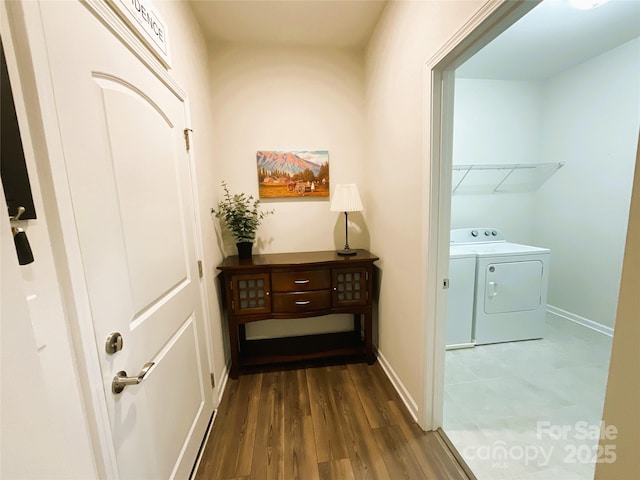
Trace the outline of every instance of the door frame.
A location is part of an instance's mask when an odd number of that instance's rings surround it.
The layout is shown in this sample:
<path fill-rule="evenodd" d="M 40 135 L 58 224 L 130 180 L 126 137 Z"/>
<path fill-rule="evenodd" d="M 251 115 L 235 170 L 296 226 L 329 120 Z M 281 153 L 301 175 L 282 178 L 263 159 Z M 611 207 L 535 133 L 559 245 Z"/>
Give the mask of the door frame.
<path fill-rule="evenodd" d="M 84 406 L 83 416 L 89 430 L 99 478 L 119 478 L 118 468 L 99 358 L 100 346 L 96 342 L 92 316 L 68 181 L 50 72 L 46 40 L 42 26 L 39 2 L 4 2 L 0 12 L 3 16 L 3 39 L 6 35 L 11 41 L 5 43 L 5 50 L 16 59 L 19 69 L 19 80 L 29 128 L 26 133 L 39 148 L 34 163 L 39 176 L 41 193 L 47 212 L 47 228 L 51 241 L 53 259 L 66 313 L 69 332 L 69 347 L 75 357 L 80 389 Z M 190 111 L 188 94 L 175 81 L 160 62 L 106 3 L 99 0 L 79 0 L 93 14 L 174 94 L 183 102 L 187 124 L 184 128 L 190 128 Z M 192 142 L 188 155 L 194 211 L 193 215 L 196 258 L 202 259 L 204 252 L 197 190 L 195 180 L 195 161 Z M 199 279 L 200 296 L 203 312 L 202 323 L 206 340 L 209 372 L 216 372 L 213 361 L 212 333 L 209 318 L 206 276 Z M 213 395 L 215 410 L 219 395 Z"/>
<path fill-rule="evenodd" d="M 423 251 L 426 251 L 424 273 L 427 293 L 422 303 L 425 313 L 425 382 L 423 415 L 418 419 L 423 430 L 435 430 L 442 427 L 444 400 L 445 344 L 447 297 L 445 282 L 449 273 L 449 243 L 451 215 L 451 191 L 455 70 L 463 63 L 534 8 L 541 0 L 525 1 L 494 0 L 484 4 L 463 27 L 454 34 L 423 67 L 424 116 L 423 127 L 424 150 L 422 186 L 425 193 L 424 203 L 429 206 L 423 210 Z"/>

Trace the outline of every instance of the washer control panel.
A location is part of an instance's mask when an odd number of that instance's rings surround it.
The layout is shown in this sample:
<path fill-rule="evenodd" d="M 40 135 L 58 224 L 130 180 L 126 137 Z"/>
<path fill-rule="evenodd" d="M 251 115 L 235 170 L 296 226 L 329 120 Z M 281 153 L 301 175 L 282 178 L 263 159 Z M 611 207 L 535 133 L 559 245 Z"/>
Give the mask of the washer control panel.
<path fill-rule="evenodd" d="M 450 244 L 486 243 L 491 242 L 505 242 L 504 235 L 498 229 L 483 227 L 481 228 L 467 228 L 451 230 L 450 240 Z"/>

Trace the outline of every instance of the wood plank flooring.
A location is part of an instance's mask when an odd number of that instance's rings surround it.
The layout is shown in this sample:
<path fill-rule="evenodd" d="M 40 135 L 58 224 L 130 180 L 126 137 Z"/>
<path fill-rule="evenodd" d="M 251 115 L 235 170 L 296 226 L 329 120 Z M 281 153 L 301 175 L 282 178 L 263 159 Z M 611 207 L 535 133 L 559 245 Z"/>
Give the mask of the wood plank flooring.
<path fill-rule="evenodd" d="M 439 435 L 434 432 L 424 433 L 413 421 L 385 375 L 377 363 L 371 366 L 360 364 L 311 366 L 284 370 L 263 370 L 243 375 L 237 380 L 229 380 L 195 478 L 199 480 L 345 480 L 354 479 L 469 480 L 467 476 Z"/>

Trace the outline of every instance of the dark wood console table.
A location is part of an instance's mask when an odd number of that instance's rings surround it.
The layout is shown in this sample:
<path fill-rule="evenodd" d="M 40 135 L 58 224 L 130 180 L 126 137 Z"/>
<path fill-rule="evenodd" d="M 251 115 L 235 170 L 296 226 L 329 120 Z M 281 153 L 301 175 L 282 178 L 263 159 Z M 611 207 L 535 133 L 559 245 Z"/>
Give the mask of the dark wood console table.
<path fill-rule="evenodd" d="M 361 356 L 371 365 L 375 360 L 372 342 L 372 301 L 373 263 L 379 258 L 364 250 L 357 250 L 357 254 L 352 256 L 340 256 L 334 251 L 253 255 L 251 259 L 242 260 L 235 256 L 228 257 L 218 266 L 225 289 L 231 353 L 231 378 L 237 379 L 241 367 L 340 356 Z M 271 319 L 293 319 L 343 313 L 354 314 L 354 331 L 270 339 L 246 340 L 245 323 Z"/>

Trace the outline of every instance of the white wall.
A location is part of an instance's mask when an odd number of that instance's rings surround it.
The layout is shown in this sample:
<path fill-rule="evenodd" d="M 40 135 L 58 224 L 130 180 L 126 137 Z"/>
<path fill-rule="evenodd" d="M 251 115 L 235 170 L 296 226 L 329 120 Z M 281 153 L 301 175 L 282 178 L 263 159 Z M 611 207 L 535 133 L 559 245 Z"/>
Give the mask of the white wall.
<path fill-rule="evenodd" d="M 457 78 L 455 84 L 453 165 L 481 164 L 539 163 L 544 161 L 542 156 L 541 127 L 543 122 L 542 91 L 539 82 L 512 81 Z M 535 213 L 536 204 L 534 191 L 526 190 L 516 193 L 492 193 L 490 188 L 498 183 L 509 171 L 487 171 L 469 174 L 452 198 L 451 228 L 492 227 L 500 229 L 511 242 L 526 242 L 532 237 L 534 226 L 531 220 Z M 485 185 L 484 194 L 465 193 L 465 186 Z M 461 174 L 454 174 L 454 183 Z"/>
<path fill-rule="evenodd" d="M 426 312 L 423 300 L 426 296 L 425 273 L 426 240 L 423 236 L 423 218 L 430 207 L 428 203 L 429 193 L 423 190 L 425 178 L 425 152 L 430 151 L 429 141 L 423 138 L 423 130 L 428 121 L 431 82 L 424 75 L 423 66 L 485 2 L 480 1 L 402 2 L 387 4 L 366 51 L 366 88 L 368 137 L 367 172 L 370 191 L 367 207 L 372 214 L 367 217 L 372 249 L 381 259 L 378 263 L 382 272 L 380 284 L 378 343 L 379 352 L 393 370 L 406 393 L 405 399 L 416 416 L 424 418 L 425 392 L 425 335 Z"/>
<path fill-rule="evenodd" d="M 225 180 L 233 193 L 244 192 L 258 196 L 256 157 L 257 150 L 329 150 L 330 186 L 338 183 L 357 183 L 365 211 L 350 215 L 349 243 L 352 248 L 369 248 L 367 223 L 372 211 L 369 206 L 369 189 L 365 181 L 367 169 L 364 100 L 364 59 L 361 51 L 344 49 L 289 47 L 264 47 L 232 44 L 212 46 L 210 69 L 214 122 L 211 134 L 215 139 L 210 157 L 216 164 L 216 181 L 211 181 L 208 188 L 222 198 L 221 180 Z M 263 209 L 275 209 L 275 214 L 267 217 L 258 231 L 253 253 L 293 252 L 337 249 L 344 246 L 344 215 L 329 211 L 329 198 L 295 200 L 264 200 Z M 315 328 L 310 321 L 285 320 L 258 322 L 247 326 L 247 337 L 256 338 L 350 329 L 351 320 L 343 315 L 324 322 L 322 328 Z M 237 253 L 234 240 L 229 234 L 219 238 L 219 248 L 229 255 Z"/>
<path fill-rule="evenodd" d="M 539 82 L 457 78 L 455 84 L 453 164 L 532 163 L 540 162 L 540 134 L 542 119 L 542 90 Z"/>
<path fill-rule="evenodd" d="M 537 201 L 538 213 L 532 243 L 552 248 L 549 304 L 610 327 L 614 325 L 635 160 L 635 152 L 640 121 L 640 39 L 635 39 L 565 72 L 546 82 L 544 91 L 543 156 L 549 161 L 562 161 L 566 163 L 538 192 Z"/>
<path fill-rule="evenodd" d="M 216 139 L 211 156 L 217 164 L 218 176 L 227 182 L 232 192 L 244 192 L 258 196 L 256 154 L 257 150 L 329 150 L 331 186 L 337 183 L 357 183 L 363 199 L 365 219 L 368 211 L 367 187 L 364 183 L 366 162 L 364 126 L 364 62 L 360 51 L 334 49 L 229 45 L 214 48 L 211 58 L 211 70 L 214 125 L 212 133 Z M 261 253 L 296 251 L 330 250 L 341 246 L 336 240 L 344 242 L 343 233 L 335 240 L 333 233 L 337 222 L 344 219 L 338 214 L 329 212 L 329 198 L 315 199 L 264 200 L 264 208 L 275 208 L 275 214 L 266 218 L 257 235 L 257 243 L 254 252 Z M 368 237 L 350 236 L 351 247 L 368 248 Z M 229 254 L 236 254 L 235 244 L 225 237 L 224 249 Z M 221 197 L 222 190 L 219 183 L 209 186 Z"/>

